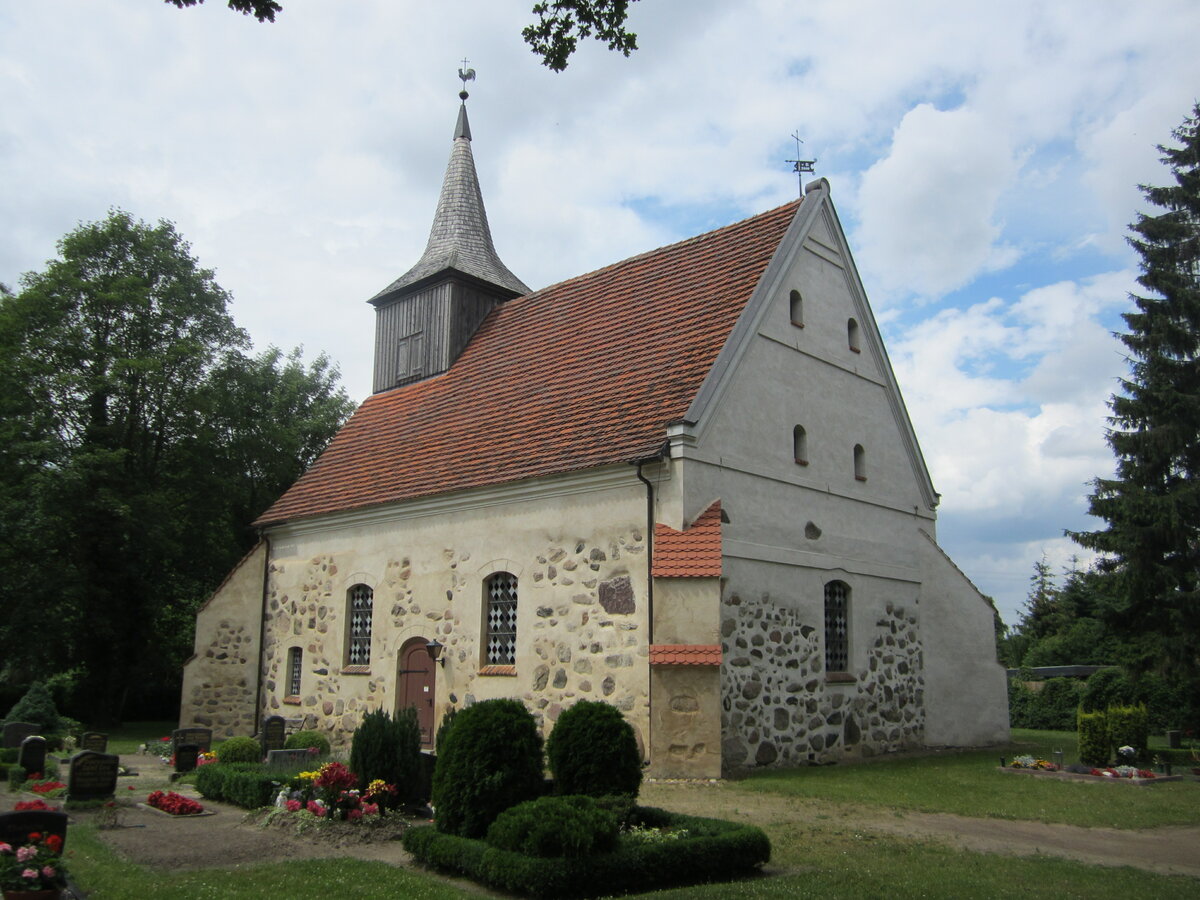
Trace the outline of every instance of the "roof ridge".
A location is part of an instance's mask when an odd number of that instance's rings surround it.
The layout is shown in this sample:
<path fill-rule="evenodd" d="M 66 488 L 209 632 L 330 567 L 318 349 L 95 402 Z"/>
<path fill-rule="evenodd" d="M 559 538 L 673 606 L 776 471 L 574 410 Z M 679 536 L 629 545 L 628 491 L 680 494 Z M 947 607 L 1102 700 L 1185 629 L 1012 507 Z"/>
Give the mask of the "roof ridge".
<path fill-rule="evenodd" d="M 593 270 L 558 281 L 529 292 L 520 299 L 524 300 L 529 299 L 547 291 L 559 289 L 563 286 L 599 275 L 607 271 L 662 253 L 683 248 L 687 245 L 710 239 L 722 232 L 746 226 L 753 221 L 776 214 L 790 206 L 799 206 L 803 201 L 802 197 L 761 212 L 699 234 L 635 254 Z"/>

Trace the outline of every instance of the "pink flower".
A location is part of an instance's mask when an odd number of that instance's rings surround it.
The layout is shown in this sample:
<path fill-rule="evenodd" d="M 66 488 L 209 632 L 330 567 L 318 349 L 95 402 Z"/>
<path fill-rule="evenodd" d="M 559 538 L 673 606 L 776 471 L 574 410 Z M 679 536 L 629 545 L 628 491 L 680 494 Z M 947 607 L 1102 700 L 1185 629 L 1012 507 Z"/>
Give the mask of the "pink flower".
<path fill-rule="evenodd" d="M 12 848 L 10 844 L 2 842 L 0 842 L 0 853 L 8 853 L 12 852 Z"/>
<path fill-rule="evenodd" d="M 379 815 L 379 808 L 378 804 L 372 803 L 364 803 L 362 806 L 362 813 L 365 815 Z"/>
<path fill-rule="evenodd" d="M 360 820 L 363 816 L 363 809 L 349 809 L 346 814 L 349 821 L 355 821 Z"/>
<path fill-rule="evenodd" d="M 325 809 L 322 805 L 315 801 L 309 801 L 307 805 L 307 811 L 319 817 L 325 816 Z"/>
<path fill-rule="evenodd" d="M 16 853 L 16 857 L 19 862 L 26 862 L 36 855 L 36 849 L 29 846 L 19 847 Z"/>
<path fill-rule="evenodd" d="M 31 868 L 27 868 L 22 871 L 21 878 L 32 880 L 37 879 L 38 873 L 36 869 Z"/>
<path fill-rule="evenodd" d="M 287 811 L 292 812 L 299 811 L 302 807 L 301 801 L 292 799 L 288 799 L 285 804 Z"/>
<path fill-rule="evenodd" d="M 47 865 L 42 868 L 41 873 L 44 878 L 48 880 L 56 878 L 56 871 L 52 866 Z"/>

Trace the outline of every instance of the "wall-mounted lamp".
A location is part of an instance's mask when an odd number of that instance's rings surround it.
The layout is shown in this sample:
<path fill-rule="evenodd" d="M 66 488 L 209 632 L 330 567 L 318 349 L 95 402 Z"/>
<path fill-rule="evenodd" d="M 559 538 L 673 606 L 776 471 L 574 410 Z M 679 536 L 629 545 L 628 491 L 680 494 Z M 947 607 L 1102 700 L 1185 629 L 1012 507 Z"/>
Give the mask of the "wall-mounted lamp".
<path fill-rule="evenodd" d="M 445 662 L 445 658 L 441 656 L 444 646 L 435 638 L 426 644 L 425 648 L 431 660 L 437 663 L 444 668 Z"/>

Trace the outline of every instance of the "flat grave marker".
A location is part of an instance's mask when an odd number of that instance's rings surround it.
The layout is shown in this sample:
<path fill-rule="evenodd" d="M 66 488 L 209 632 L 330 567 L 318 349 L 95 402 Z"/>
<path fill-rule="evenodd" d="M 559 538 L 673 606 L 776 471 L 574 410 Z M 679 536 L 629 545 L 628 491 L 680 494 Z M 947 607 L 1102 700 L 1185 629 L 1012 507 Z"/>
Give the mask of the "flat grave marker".
<path fill-rule="evenodd" d="M 71 800 L 105 799 L 114 795 L 120 765 L 118 756 L 83 750 L 71 757 L 67 786 L 67 796 Z"/>
<path fill-rule="evenodd" d="M 313 756 L 306 747 L 301 749 L 282 749 L 269 751 L 267 755 L 267 764 L 268 768 L 283 767 L 289 767 L 294 765 L 307 763 Z"/>

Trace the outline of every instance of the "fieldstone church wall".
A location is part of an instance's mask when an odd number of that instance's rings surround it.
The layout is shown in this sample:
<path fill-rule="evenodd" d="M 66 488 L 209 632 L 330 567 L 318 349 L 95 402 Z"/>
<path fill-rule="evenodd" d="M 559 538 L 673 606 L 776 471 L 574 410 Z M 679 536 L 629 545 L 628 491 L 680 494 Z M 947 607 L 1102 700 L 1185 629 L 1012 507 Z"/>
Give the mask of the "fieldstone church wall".
<path fill-rule="evenodd" d="M 872 633 L 854 638 L 866 647 L 862 664 L 846 682 L 827 680 L 824 670 L 822 620 L 808 622 L 798 610 L 767 595 L 754 599 L 731 593 L 722 604 L 722 764 L 726 772 L 746 767 L 819 763 L 850 756 L 867 756 L 921 745 L 925 719 L 922 651 L 916 617 L 890 602 L 875 618 Z"/>

